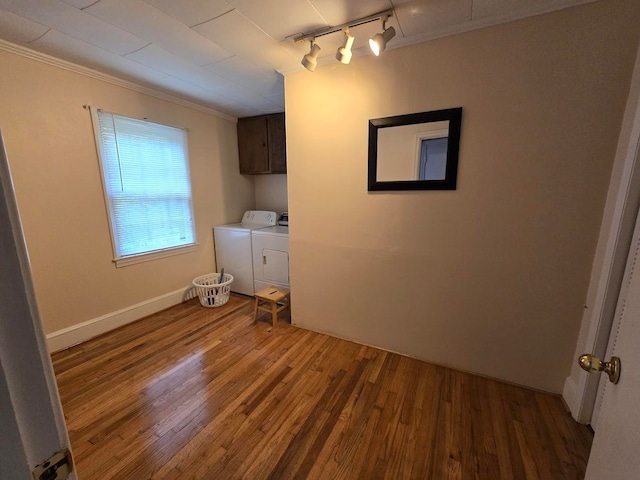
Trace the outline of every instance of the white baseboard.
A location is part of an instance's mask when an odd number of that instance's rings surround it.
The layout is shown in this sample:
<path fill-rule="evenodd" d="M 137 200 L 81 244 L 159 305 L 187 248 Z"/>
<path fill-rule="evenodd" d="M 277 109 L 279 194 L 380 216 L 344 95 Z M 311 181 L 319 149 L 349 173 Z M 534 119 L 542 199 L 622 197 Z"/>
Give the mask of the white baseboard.
<path fill-rule="evenodd" d="M 569 409 L 573 417 L 576 418 L 576 389 L 577 387 L 575 382 L 571 376 L 568 376 L 565 381 L 562 394 L 562 398 Z"/>
<path fill-rule="evenodd" d="M 193 297 L 192 287 L 185 287 L 108 314 L 47 334 L 47 346 L 50 353 L 65 349 L 112 330 L 182 302 Z"/>

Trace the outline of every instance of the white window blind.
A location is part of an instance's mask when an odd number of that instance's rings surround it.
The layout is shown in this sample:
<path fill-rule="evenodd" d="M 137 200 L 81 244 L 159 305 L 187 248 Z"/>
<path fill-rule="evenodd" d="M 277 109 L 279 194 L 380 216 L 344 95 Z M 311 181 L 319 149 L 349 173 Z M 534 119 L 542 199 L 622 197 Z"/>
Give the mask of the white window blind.
<path fill-rule="evenodd" d="M 106 199 L 109 211 L 116 260 L 142 254 L 195 244 L 194 221 L 193 217 L 186 131 L 178 128 L 125 117 L 98 110 L 96 114 L 98 125 L 97 132 Z"/>

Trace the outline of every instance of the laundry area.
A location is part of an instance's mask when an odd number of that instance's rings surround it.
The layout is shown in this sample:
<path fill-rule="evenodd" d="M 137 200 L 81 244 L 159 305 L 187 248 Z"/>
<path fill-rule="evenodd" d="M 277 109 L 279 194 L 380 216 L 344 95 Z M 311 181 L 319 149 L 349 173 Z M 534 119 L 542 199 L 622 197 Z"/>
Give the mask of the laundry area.
<path fill-rule="evenodd" d="M 268 311 L 272 312 L 272 307 L 280 311 L 288 305 L 290 293 L 289 268 L 289 237 L 288 212 L 283 212 L 278 216 L 275 211 L 250 210 L 244 213 L 241 222 L 213 227 L 216 264 L 219 271 L 232 275 L 233 280 L 229 286 L 230 291 L 247 296 L 256 296 L 254 318 L 260 310 L 259 300 L 261 299 L 270 305 Z M 276 325 L 274 313 L 272 324 Z"/>

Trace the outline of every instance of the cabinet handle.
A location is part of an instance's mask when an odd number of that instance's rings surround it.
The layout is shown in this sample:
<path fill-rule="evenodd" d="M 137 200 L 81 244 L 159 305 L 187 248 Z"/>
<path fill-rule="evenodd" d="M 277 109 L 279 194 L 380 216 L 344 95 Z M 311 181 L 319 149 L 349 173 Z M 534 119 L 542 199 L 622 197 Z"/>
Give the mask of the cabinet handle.
<path fill-rule="evenodd" d="M 266 256 L 263 256 L 263 265 L 266 265 L 267 263 L 267 261 Z"/>

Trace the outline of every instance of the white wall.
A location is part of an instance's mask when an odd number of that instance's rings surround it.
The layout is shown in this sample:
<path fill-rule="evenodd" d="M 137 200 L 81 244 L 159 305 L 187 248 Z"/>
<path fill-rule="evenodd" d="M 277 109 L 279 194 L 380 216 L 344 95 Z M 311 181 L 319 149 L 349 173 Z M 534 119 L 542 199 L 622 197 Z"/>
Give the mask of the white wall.
<path fill-rule="evenodd" d="M 356 57 L 349 66 L 335 64 L 286 76 L 289 210 L 295 220 L 290 228 L 292 315 L 297 325 L 408 354 L 422 359 L 557 393 L 570 369 L 631 74 L 640 34 L 640 3 L 630 0 L 599 2 L 386 52 L 379 57 Z M 367 193 L 367 119 L 463 106 L 458 189 L 454 191 Z M 339 118 L 341 129 L 333 128 Z"/>
<path fill-rule="evenodd" d="M 255 198 L 256 204 L 255 206 L 257 210 L 264 210 L 275 211 L 279 214 L 288 210 L 287 174 L 271 174 L 267 175 L 254 175 L 255 187 Z"/>
<path fill-rule="evenodd" d="M 46 333 L 70 328 L 187 287 L 194 277 L 215 270 L 212 225 L 238 221 L 244 211 L 254 207 L 255 199 L 253 177 L 239 175 L 236 127 L 235 122 L 11 53 L 0 51 L 0 126 L 5 138 L 8 158 L 14 177 L 17 198 L 31 259 L 36 292 Z M 82 105 L 90 105 L 120 114 L 188 128 L 189 153 L 198 251 L 120 268 L 115 267 L 90 114 Z"/>

